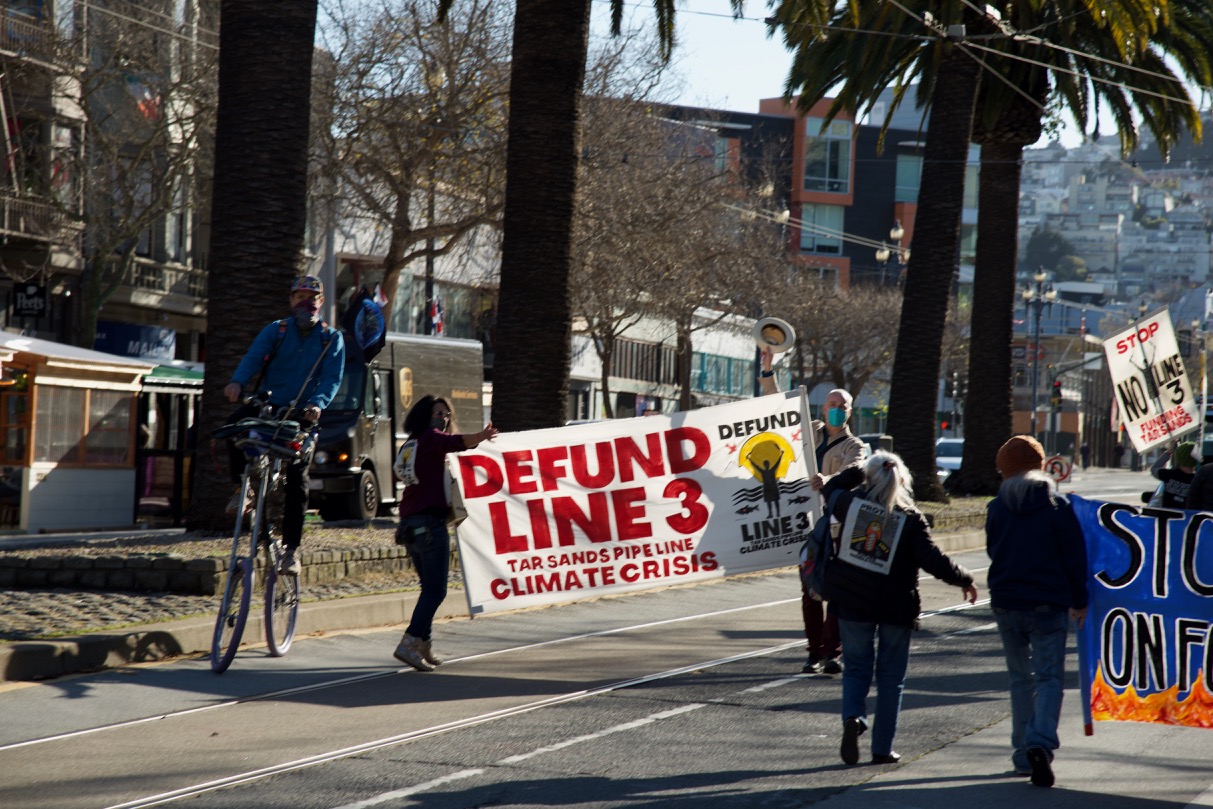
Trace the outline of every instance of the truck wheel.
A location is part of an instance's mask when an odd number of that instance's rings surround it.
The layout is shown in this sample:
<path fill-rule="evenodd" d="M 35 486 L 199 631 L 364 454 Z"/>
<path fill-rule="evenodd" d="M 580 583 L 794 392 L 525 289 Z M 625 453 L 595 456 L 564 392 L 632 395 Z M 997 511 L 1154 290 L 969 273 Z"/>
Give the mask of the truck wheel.
<path fill-rule="evenodd" d="M 363 469 L 356 482 L 355 490 L 350 496 L 348 512 L 350 519 L 369 520 L 377 516 L 379 507 L 379 490 L 376 478 L 373 472 L 368 469 Z"/>

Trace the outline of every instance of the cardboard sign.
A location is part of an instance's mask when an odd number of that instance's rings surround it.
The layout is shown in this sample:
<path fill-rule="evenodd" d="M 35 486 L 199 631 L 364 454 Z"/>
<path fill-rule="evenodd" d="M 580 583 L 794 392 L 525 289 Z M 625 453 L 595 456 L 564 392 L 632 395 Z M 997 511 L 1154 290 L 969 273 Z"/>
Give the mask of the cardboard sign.
<path fill-rule="evenodd" d="M 1200 412 L 1178 348 L 1178 344 L 1168 311 L 1164 309 L 1149 317 L 1140 319 L 1127 329 L 1107 339 L 1104 344 L 1119 412 L 1126 430 L 1136 450 L 1141 453 L 1200 427 Z"/>
<path fill-rule="evenodd" d="M 885 575 L 889 572 L 905 523 L 905 514 L 895 511 L 891 513 L 878 504 L 856 498 L 848 510 L 841 535 L 838 558 L 850 564 Z"/>

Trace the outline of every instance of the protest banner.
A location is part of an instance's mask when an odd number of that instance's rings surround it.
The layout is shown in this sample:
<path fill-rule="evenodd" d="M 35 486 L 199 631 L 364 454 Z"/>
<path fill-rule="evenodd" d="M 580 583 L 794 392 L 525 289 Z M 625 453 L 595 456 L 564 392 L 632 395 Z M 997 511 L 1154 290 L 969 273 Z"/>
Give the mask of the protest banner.
<path fill-rule="evenodd" d="M 1094 720 L 1134 721 L 1213 728 L 1213 513 L 1180 511 L 1104 502 L 1069 496 L 1083 530 L 1088 556 L 1090 603 L 1084 627 L 1077 634 L 1086 731 L 1092 733 Z"/>
<path fill-rule="evenodd" d="M 808 480 L 817 471 L 802 391 L 771 395 L 700 410 L 501 435 L 471 451 L 447 457 L 467 518 L 456 531 L 471 614 L 564 602 L 594 596 L 691 582 L 795 564 L 821 505 Z"/>
<path fill-rule="evenodd" d="M 1200 408 L 1188 379 L 1168 310 L 1164 309 L 1148 317 L 1139 319 L 1131 326 L 1106 340 L 1104 345 L 1119 411 L 1127 433 L 1139 454 L 1200 427 Z"/>

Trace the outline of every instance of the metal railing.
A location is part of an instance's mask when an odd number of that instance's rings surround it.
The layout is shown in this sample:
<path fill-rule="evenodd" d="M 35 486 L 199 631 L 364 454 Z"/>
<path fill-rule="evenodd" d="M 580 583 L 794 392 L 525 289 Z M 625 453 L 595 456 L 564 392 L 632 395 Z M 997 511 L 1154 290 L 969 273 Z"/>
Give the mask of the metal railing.
<path fill-rule="evenodd" d="M 49 23 L 42 21 L 9 10 L 0 12 L 0 52 L 43 59 L 51 57 L 54 47 L 55 31 Z"/>
<path fill-rule="evenodd" d="M 51 242 L 63 234 L 66 222 L 62 212 L 52 204 L 14 196 L 0 191 L 0 233 L 37 238 Z"/>
<path fill-rule="evenodd" d="M 197 299 L 204 299 L 206 295 L 206 271 L 197 268 L 149 263 L 137 259 L 130 284 L 136 288 Z"/>

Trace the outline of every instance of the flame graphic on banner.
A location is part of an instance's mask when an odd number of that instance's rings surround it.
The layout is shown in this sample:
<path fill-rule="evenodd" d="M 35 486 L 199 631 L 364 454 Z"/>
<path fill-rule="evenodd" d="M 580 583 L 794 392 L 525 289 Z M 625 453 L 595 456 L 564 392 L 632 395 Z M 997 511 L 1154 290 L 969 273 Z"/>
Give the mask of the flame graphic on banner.
<path fill-rule="evenodd" d="M 1178 684 L 1162 692 L 1139 697 L 1131 685 L 1119 694 L 1103 680 L 1101 666 L 1097 670 L 1091 689 L 1091 707 L 1093 720 L 1150 722 L 1213 729 L 1213 695 L 1204 685 L 1203 678 L 1199 672 L 1187 698 L 1178 700 Z"/>

